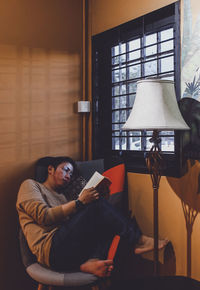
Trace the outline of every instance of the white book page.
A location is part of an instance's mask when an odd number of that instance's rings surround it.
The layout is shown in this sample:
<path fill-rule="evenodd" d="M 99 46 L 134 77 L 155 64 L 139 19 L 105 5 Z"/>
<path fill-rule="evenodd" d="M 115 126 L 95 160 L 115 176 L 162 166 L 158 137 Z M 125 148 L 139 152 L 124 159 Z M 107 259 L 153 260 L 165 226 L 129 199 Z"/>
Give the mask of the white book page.
<path fill-rule="evenodd" d="M 87 189 L 92 187 L 96 187 L 105 177 L 98 172 L 96 170 L 95 172 L 85 186 L 82 190 L 79 195 L 80 196 L 84 189 Z"/>

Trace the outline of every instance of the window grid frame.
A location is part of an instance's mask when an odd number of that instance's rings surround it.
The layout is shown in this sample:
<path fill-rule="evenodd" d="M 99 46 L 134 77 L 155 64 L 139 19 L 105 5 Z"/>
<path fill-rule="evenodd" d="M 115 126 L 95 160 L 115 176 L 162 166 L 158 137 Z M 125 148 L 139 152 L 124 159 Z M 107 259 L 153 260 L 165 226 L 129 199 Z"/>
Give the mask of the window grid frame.
<path fill-rule="evenodd" d="M 140 41 L 140 47 L 135 49 L 129 50 L 130 40 L 111 47 L 111 69 L 112 78 L 111 88 L 113 93 L 113 87 L 119 86 L 119 95 L 112 95 L 112 116 L 113 116 L 113 112 L 119 112 L 119 118 L 118 122 L 113 121 L 113 117 L 112 119 L 112 151 L 118 150 L 122 151 L 148 151 L 151 149 L 147 147 L 148 140 L 150 136 L 144 131 L 138 131 L 134 135 L 133 131 L 122 132 L 120 128 L 125 122 L 121 118 L 123 111 L 126 111 L 126 120 L 130 113 L 132 106 L 129 101 L 129 96 L 132 95 L 136 96 L 136 92 L 132 92 L 130 93 L 128 84 L 137 83 L 137 80 L 143 79 L 146 77 L 161 77 L 162 79 L 166 77 L 170 77 L 175 78 L 175 33 L 173 25 L 170 27 L 161 29 L 152 33 L 144 34 L 141 36 L 134 37 L 133 41 L 139 39 Z M 162 65 L 161 64 L 162 59 L 169 58 L 173 57 L 173 70 L 161 72 Z M 152 61 L 156 61 L 156 73 L 145 75 L 145 64 Z M 129 68 L 137 65 L 141 66 L 140 67 L 140 77 L 129 79 Z M 162 150 L 166 152 L 174 153 L 175 149 L 174 142 L 175 135 L 172 133 L 166 135 L 160 132 L 161 139 L 168 137 L 172 138 L 173 146 L 173 150 Z M 137 138 L 140 143 L 138 150 L 131 149 L 131 138 Z M 172 30 L 173 36 L 163 40 L 161 40 L 161 33 L 168 30 Z M 162 51 L 162 44 L 173 41 L 173 47 L 174 48 Z M 156 33 L 156 41 L 150 44 L 146 45 L 146 38 Z M 156 44 L 156 53 L 147 56 L 145 53 L 147 48 L 155 46 Z M 129 57 L 131 52 L 135 52 L 136 51 L 140 51 L 140 58 L 130 60 Z M 121 108 L 120 103 L 120 98 L 126 95 L 126 108 Z M 119 70 L 119 81 L 115 82 L 113 80 L 113 71 L 116 71 Z M 113 99 L 119 98 L 118 108 L 113 108 Z M 122 78 L 122 72 L 121 67 L 125 69 L 125 74 L 126 78 L 124 81 Z M 121 94 L 121 88 L 125 83 L 126 89 L 126 93 Z M 113 52 L 118 45 L 119 49 L 119 54 L 113 54 Z M 118 63 L 113 65 L 113 60 L 118 56 Z M 121 45 L 125 45 L 125 52 L 122 53 Z M 125 55 L 124 56 L 125 62 L 121 63 L 121 56 Z M 113 129 L 113 125 L 118 125 L 120 129 Z M 125 148 L 121 147 L 124 139 L 125 144 Z M 119 145 L 119 148 L 116 148 L 116 141 Z"/>

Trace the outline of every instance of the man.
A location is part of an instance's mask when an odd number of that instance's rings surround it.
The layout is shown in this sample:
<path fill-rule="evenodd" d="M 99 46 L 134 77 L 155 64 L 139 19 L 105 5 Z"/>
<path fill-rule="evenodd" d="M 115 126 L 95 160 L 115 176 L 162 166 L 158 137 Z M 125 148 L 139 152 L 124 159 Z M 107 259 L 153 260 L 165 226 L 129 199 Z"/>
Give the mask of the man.
<path fill-rule="evenodd" d="M 114 266 L 113 261 L 107 259 L 108 249 L 113 237 L 117 234 L 121 236 L 122 239 L 126 240 L 135 253 L 139 254 L 153 249 L 153 239 L 143 235 L 138 227 L 129 221 L 119 213 L 103 198 L 99 194 L 94 188 L 90 188 L 83 191 L 81 195 L 74 200 L 69 201 L 63 193 L 65 188 L 69 185 L 72 178 L 77 175 L 77 171 L 75 163 L 70 157 L 55 157 L 50 159 L 47 169 L 47 176 L 43 184 L 30 179 L 24 181 L 21 186 L 19 191 L 16 205 L 19 216 L 20 225 L 27 240 L 30 249 L 37 258 L 38 262 L 58 271 L 71 270 L 75 270 L 79 269 L 84 272 L 88 272 L 100 277 L 105 277 L 110 276 Z M 159 248 L 163 248 L 166 244 L 168 240 L 161 240 L 159 243 Z"/>

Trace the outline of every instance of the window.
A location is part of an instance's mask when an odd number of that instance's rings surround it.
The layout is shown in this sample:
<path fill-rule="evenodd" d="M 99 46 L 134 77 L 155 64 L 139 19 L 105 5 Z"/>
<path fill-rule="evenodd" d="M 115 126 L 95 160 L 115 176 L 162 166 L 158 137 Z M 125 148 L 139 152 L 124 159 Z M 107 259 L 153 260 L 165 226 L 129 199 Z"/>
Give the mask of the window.
<path fill-rule="evenodd" d="M 136 82 L 141 79 L 153 77 L 175 81 L 177 95 L 179 95 L 179 79 L 180 75 L 179 64 L 179 2 L 177 2 L 127 23 L 93 37 L 93 106 L 94 110 L 93 119 L 93 152 L 94 158 L 110 156 L 123 155 L 127 163 L 129 169 L 138 172 L 145 172 L 144 153 L 150 150 L 151 144 L 149 141 L 152 132 L 147 131 L 129 132 L 121 130 L 129 115 L 135 99 L 136 89 Z M 177 157 L 176 139 L 173 131 L 167 132 L 160 132 L 161 140 L 161 148 L 165 155 L 165 159 L 169 160 L 168 164 L 174 165 Z"/>
<path fill-rule="evenodd" d="M 126 121 L 131 111 L 131 109 L 134 103 L 136 91 L 136 83 L 139 79 L 149 77 L 160 77 L 161 79 L 174 80 L 174 71 L 175 67 L 174 60 L 175 53 L 174 38 L 174 29 L 172 27 L 167 29 L 163 28 L 156 32 L 141 36 L 127 42 L 116 45 L 111 48 L 112 92 L 112 150 L 124 150 L 149 151 L 152 145 L 149 141 L 152 132 L 120 132 L 121 128 Z M 162 140 L 161 147 L 162 151 L 174 152 L 174 132 L 162 132 L 160 135 Z"/>

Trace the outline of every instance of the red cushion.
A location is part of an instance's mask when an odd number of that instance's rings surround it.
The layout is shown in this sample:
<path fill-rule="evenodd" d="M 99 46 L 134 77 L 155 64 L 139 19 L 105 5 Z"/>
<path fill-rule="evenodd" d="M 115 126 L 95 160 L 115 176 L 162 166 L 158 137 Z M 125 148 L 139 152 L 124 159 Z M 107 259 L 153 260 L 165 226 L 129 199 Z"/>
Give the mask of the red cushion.
<path fill-rule="evenodd" d="M 125 166 L 124 164 L 120 164 L 114 167 L 109 169 L 102 174 L 107 177 L 112 181 L 110 182 L 112 182 L 109 188 L 110 190 L 110 195 L 111 195 L 118 192 L 122 192 L 124 188 L 125 170 Z"/>
<path fill-rule="evenodd" d="M 117 208 L 120 209 L 124 187 L 125 175 L 125 165 L 123 164 L 119 164 L 107 170 L 103 173 L 103 175 L 109 178 L 112 183 L 109 187 L 110 191 L 110 195 L 111 195 L 109 200 L 112 205 Z M 115 256 L 118 246 L 120 240 L 120 236 L 119 235 L 115 235 L 110 246 L 108 253 L 107 259 L 113 260 Z"/>

